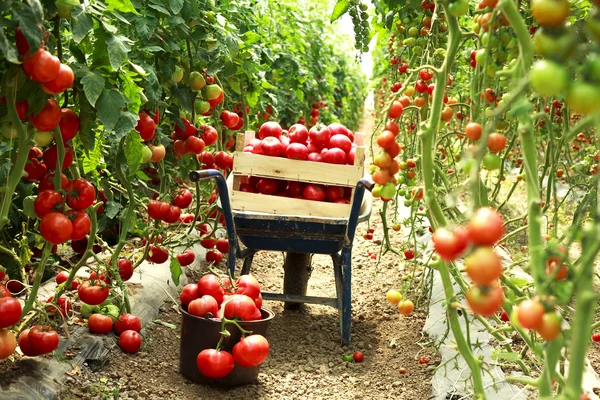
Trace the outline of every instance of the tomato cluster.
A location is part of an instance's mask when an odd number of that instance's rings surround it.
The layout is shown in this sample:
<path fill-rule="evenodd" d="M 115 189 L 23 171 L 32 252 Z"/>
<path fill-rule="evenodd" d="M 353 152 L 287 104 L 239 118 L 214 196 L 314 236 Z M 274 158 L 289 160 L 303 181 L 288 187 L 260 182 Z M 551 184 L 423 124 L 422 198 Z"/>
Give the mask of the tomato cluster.
<path fill-rule="evenodd" d="M 386 292 L 386 300 L 391 304 L 397 307 L 399 313 L 403 315 L 403 316 L 407 316 L 411 314 L 414 310 L 414 304 L 411 300 L 407 299 L 403 299 L 402 293 L 395 289 L 391 289 Z"/>

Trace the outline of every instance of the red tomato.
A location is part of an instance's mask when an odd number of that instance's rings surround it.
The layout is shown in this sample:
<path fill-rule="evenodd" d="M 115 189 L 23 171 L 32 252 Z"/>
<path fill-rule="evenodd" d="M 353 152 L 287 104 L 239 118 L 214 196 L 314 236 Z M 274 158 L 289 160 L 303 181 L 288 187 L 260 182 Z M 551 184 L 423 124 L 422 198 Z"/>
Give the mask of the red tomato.
<path fill-rule="evenodd" d="M 124 332 L 119 336 L 119 345 L 122 350 L 126 353 L 131 353 L 129 354 L 137 353 L 141 347 L 142 341 L 142 336 L 137 332 L 132 330 L 128 330 Z"/>
<path fill-rule="evenodd" d="M 62 93 L 64 91 L 72 87 L 74 80 L 74 74 L 72 70 L 68 65 L 64 64 L 59 64 L 59 69 L 57 74 L 55 78 L 43 84 L 44 87 L 49 91 L 54 94 Z"/>
<path fill-rule="evenodd" d="M 308 137 L 308 130 L 304 125 L 300 124 L 294 124 L 289 128 L 288 133 L 289 138 L 291 143 L 295 143 L 306 144 Z"/>
<path fill-rule="evenodd" d="M 113 326 L 113 320 L 109 316 L 97 313 L 90 315 L 88 322 L 88 328 L 90 333 L 106 335 L 112 330 Z"/>
<path fill-rule="evenodd" d="M 309 131 L 309 136 L 311 143 L 319 148 L 323 148 L 327 146 L 331 137 L 331 132 L 327 126 L 319 124 L 315 124 Z M 309 151 L 310 153 L 310 148 Z"/>
<path fill-rule="evenodd" d="M 59 73 L 61 63 L 58 57 L 52 55 L 51 53 L 44 49 L 39 49 L 31 56 L 29 52 L 24 54 L 23 61 L 23 68 L 28 78 L 35 81 L 44 83 L 53 80 Z"/>
<path fill-rule="evenodd" d="M 80 300 L 89 305 L 98 305 L 104 302 L 108 297 L 110 290 L 108 286 L 103 282 L 97 279 L 92 285 L 92 282 L 88 280 L 83 282 L 78 289 L 78 293 Z"/>
<path fill-rule="evenodd" d="M 549 276 L 553 276 L 556 272 L 555 279 L 558 280 L 562 280 L 566 279 L 568 274 L 568 270 L 566 266 L 565 266 L 563 262 L 562 257 L 558 256 L 552 256 L 547 259 L 546 264 L 546 271 Z M 558 268 L 558 272 L 554 271 Z"/>
<path fill-rule="evenodd" d="M 130 260 L 124 258 L 120 258 L 122 259 L 119 259 L 117 265 L 118 265 L 119 275 L 121 277 L 122 281 L 127 281 L 133 276 L 134 270 L 133 266 Z"/>
<path fill-rule="evenodd" d="M 61 213 L 56 212 L 52 212 L 45 215 L 42 219 L 39 225 L 40 233 L 45 240 L 57 245 L 63 243 L 69 239 L 73 232 L 73 225 L 67 216 Z"/>
<path fill-rule="evenodd" d="M 56 170 L 58 157 L 58 151 L 56 145 L 54 145 L 44 151 L 43 156 L 43 160 L 48 169 Z M 71 147 L 65 144 L 65 155 L 63 160 L 62 169 L 63 170 L 69 167 L 72 163 L 74 159 L 74 153 Z"/>
<path fill-rule="evenodd" d="M 346 153 L 347 153 L 351 150 L 352 146 L 352 141 L 346 136 L 348 135 L 340 134 L 334 134 L 336 135 L 332 135 L 329 141 L 329 148 L 338 148 L 342 150 Z"/>
<path fill-rule="evenodd" d="M 195 259 L 195 255 L 193 251 L 189 250 L 187 251 L 176 255 L 176 257 L 178 261 L 181 266 L 187 266 L 193 263 Z"/>
<path fill-rule="evenodd" d="M 542 303 L 536 300 L 528 299 L 520 303 L 517 308 L 517 318 L 519 322 L 524 328 L 531 329 L 537 329 L 541 327 L 543 323 L 543 318 L 545 313 L 545 309 Z"/>
<path fill-rule="evenodd" d="M 439 228 L 433 233 L 432 240 L 434 244 L 434 248 L 441 258 L 447 261 L 453 261 L 468 247 L 468 238 L 465 228 L 460 227 L 452 231 L 445 228 Z"/>
<path fill-rule="evenodd" d="M 326 197 L 327 201 L 332 202 L 334 202 L 343 198 L 344 198 L 345 189 L 344 187 L 334 186 L 329 186 L 327 187 L 326 188 Z"/>
<path fill-rule="evenodd" d="M 171 210 L 171 206 L 165 202 L 160 202 L 155 200 L 151 200 L 148 204 L 148 213 L 151 218 L 157 220 L 163 220 L 168 217 Z"/>
<path fill-rule="evenodd" d="M 600 342 L 600 333 L 596 333 L 592 335 L 592 340 L 595 342 Z"/>
<path fill-rule="evenodd" d="M 41 218 L 50 213 L 56 211 L 60 211 L 64 207 L 63 200 L 62 196 L 57 192 L 53 190 L 46 190 L 41 192 L 34 200 L 34 210 L 37 216 Z"/>
<path fill-rule="evenodd" d="M 96 191 L 93 185 L 89 182 L 82 178 L 76 178 L 68 183 L 65 189 L 69 194 L 67 195 L 66 202 L 69 207 L 75 210 L 83 210 L 92 205 L 96 197 Z"/>
<path fill-rule="evenodd" d="M 223 256 L 221 252 L 217 250 L 212 250 L 208 252 L 207 252 L 205 257 L 207 262 L 214 264 L 219 264 L 222 260 Z"/>
<path fill-rule="evenodd" d="M 227 254 L 229 250 L 229 242 L 227 238 L 219 238 L 216 243 L 216 249 L 222 253 Z"/>
<path fill-rule="evenodd" d="M 23 354 L 30 357 L 39 355 L 39 353 L 35 352 L 31 347 L 29 344 L 28 339 L 30 329 L 24 329 L 20 334 L 18 338 L 18 344 Z"/>
<path fill-rule="evenodd" d="M 194 154 L 200 154 L 204 151 L 205 145 L 204 141 L 202 139 L 195 136 L 190 136 L 185 140 L 185 144 L 188 151 Z"/>
<path fill-rule="evenodd" d="M 183 306 L 186 307 L 188 306 L 190 302 L 200 297 L 199 285 L 195 284 L 188 284 L 183 287 L 183 288 L 180 294 L 180 302 L 181 300 Z"/>
<path fill-rule="evenodd" d="M 263 123 L 259 129 L 258 135 L 259 139 L 263 140 L 267 137 L 274 137 L 278 138 L 281 137 L 282 129 L 278 122 L 271 121 Z"/>
<path fill-rule="evenodd" d="M 415 254 L 413 249 L 408 249 L 403 251 L 405 258 L 409 260 L 414 259 L 415 255 Z"/>
<path fill-rule="evenodd" d="M 165 248 L 158 246 L 153 245 L 149 246 L 148 260 L 154 263 L 159 264 L 165 263 L 168 260 L 169 256 L 169 252 L 167 248 Z"/>
<path fill-rule="evenodd" d="M 142 327 L 141 323 L 138 317 L 132 314 L 122 314 L 117 320 L 114 325 L 114 330 L 117 335 L 121 335 L 124 331 L 131 330 L 137 332 L 141 331 Z"/>
<path fill-rule="evenodd" d="M 488 317 L 496 313 L 501 307 L 503 300 L 503 290 L 501 286 L 497 284 L 496 285 L 479 287 L 480 286 L 471 286 L 466 294 L 467 301 L 474 314 L 480 315 L 486 317 Z"/>
<path fill-rule="evenodd" d="M 40 182 L 38 188 L 40 193 L 44 191 L 51 190 L 55 190 L 54 179 L 54 173 L 47 173 Z M 61 188 L 65 188 L 69 181 L 65 174 L 61 174 Z M 61 197 L 61 202 L 62 200 L 62 195 Z"/>
<path fill-rule="evenodd" d="M 59 339 L 57 332 L 53 330 L 48 326 L 37 325 L 30 329 L 27 336 L 27 341 L 29 348 L 33 354 L 38 355 L 50 353 L 58 347 Z M 19 338 L 19 343 L 21 343 L 21 338 Z"/>
<path fill-rule="evenodd" d="M 179 207 L 175 206 L 170 206 L 170 210 L 169 213 L 165 219 L 164 217 L 164 221 L 168 223 L 177 223 L 179 220 L 181 213 L 181 211 Z"/>
<path fill-rule="evenodd" d="M 503 150 L 506 146 L 507 142 L 507 139 L 505 135 L 498 133 L 492 133 L 488 136 L 487 145 L 488 149 L 493 153 L 498 153 Z"/>
<path fill-rule="evenodd" d="M 394 101 L 391 106 L 389 110 L 389 118 L 394 119 L 395 119 L 401 116 L 403 111 L 403 107 L 402 104 L 398 101 Z"/>
<path fill-rule="evenodd" d="M 238 289 L 237 294 L 245 295 L 249 297 L 254 301 L 260 296 L 260 286 L 258 281 L 251 275 L 243 275 L 238 278 L 237 283 Z"/>
<path fill-rule="evenodd" d="M 466 227 L 470 241 L 476 245 L 481 246 L 491 246 L 501 239 L 504 233 L 503 223 L 501 215 L 495 210 L 489 207 L 482 207 L 476 211 Z"/>
<path fill-rule="evenodd" d="M 263 363 L 268 356 L 270 348 L 268 341 L 264 336 L 257 334 L 253 334 L 244 338 L 242 337 L 238 343 L 234 345 L 232 352 L 235 362 L 243 367 L 249 368 L 250 367 L 255 367 Z"/>
<path fill-rule="evenodd" d="M 196 129 L 187 119 L 183 118 L 181 118 L 181 122 L 183 126 L 183 128 L 182 128 L 177 124 L 176 124 L 174 129 L 176 136 L 177 137 L 184 140 L 191 136 L 195 135 L 200 131 Z M 206 142 L 206 141 L 203 137 L 202 139 Z M 210 145 L 207 142 L 206 145 Z M 199 129 L 202 130 L 202 127 Z"/>
<path fill-rule="evenodd" d="M 220 118 L 223 123 L 227 128 L 232 129 L 237 126 L 240 117 L 235 113 L 227 110 L 223 110 L 220 115 Z"/>
<path fill-rule="evenodd" d="M 347 159 L 347 155 L 342 149 L 336 148 L 332 148 L 324 151 L 323 156 L 323 160 L 325 163 L 342 165 L 346 163 Z"/>
<path fill-rule="evenodd" d="M 557 338 L 561 331 L 561 325 L 562 319 L 558 313 L 554 312 L 550 312 L 543 315 L 541 326 L 536 330 L 543 339 L 547 341 L 551 341 Z"/>
<path fill-rule="evenodd" d="M 233 168 L 233 159 L 232 155 L 226 152 L 222 151 L 216 153 L 215 158 L 215 163 L 219 169 L 230 170 Z"/>
<path fill-rule="evenodd" d="M 224 314 L 225 318 L 231 319 L 236 318 L 246 321 L 252 320 L 255 314 L 256 309 L 256 305 L 254 301 L 248 296 L 239 294 L 235 294 L 228 298 L 225 307 Z"/>
<path fill-rule="evenodd" d="M 216 275 L 212 274 L 206 274 L 199 279 L 198 283 L 198 287 L 199 297 L 206 295 L 212 296 L 220 305 L 223 301 L 224 291 L 222 287 L 219 279 Z"/>
<path fill-rule="evenodd" d="M 355 362 L 360 363 L 362 362 L 364 358 L 364 354 L 362 352 L 358 351 L 357 351 L 353 353 L 353 358 Z"/>
<path fill-rule="evenodd" d="M 278 186 L 277 181 L 267 178 L 263 178 L 258 181 L 256 188 L 257 187 L 258 192 L 262 194 L 266 194 L 270 195 L 275 194 L 278 190 Z"/>
<path fill-rule="evenodd" d="M 285 153 L 287 158 L 291 159 L 302 160 L 306 160 L 308 157 L 308 150 L 306 146 L 304 144 L 300 143 L 292 143 L 286 148 Z"/>
<path fill-rule="evenodd" d="M 502 310 L 500 318 L 503 322 L 509 322 L 510 320 L 510 319 L 506 311 L 504 310 Z"/>
<path fill-rule="evenodd" d="M 188 308 L 188 312 L 193 315 L 204 318 L 206 317 L 217 318 L 218 316 L 219 307 L 216 300 L 212 296 L 208 295 L 203 295 L 201 298 L 193 300 L 189 303 Z"/>
<path fill-rule="evenodd" d="M 495 281 L 500 278 L 502 271 L 501 259 L 491 247 L 482 246 L 477 248 L 473 253 L 466 258 L 465 262 L 466 272 L 475 284 L 483 286 L 492 284 Z"/>
<path fill-rule="evenodd" d="M 307 184 L 303 191 L 303 197 L 308 200 L 317 201 L 321 201 L 325 200 L 326 196 L 326 191 L 322 185 L 311 184 Z"/>
<path fill-rule="evenodd" d="M 199 133 L 201 138 L 205 143 L 206 146 L 210 146 L 214 144 L 215 144 L 218 139 L 218 133 L 215 128 L 209 125 L 203 125 L 198 129 L 198 133 Z M 202 161 L 209 165 L 213 163 L 206 163 L 204 160 Z"/>
<path fill-rule="evenodd" d="M 465 130 L 465 134 L 469 140 L 474 141 L 475 141 L 479 140 L 482 134 L 482 126 L 478 123 L 473 122 L 466 125 Z"/>
<path fill-rule="evenodd" d="M 40 112 L 30 117 L 30 120 L 33 126 L 40 131 L 45 132 L 52 130 L 58 126 L 62 116 L 60 107 L 56 101 L 52 98 L 47 100 L 45 105 Z"/>
<path fill-rule="evenodd" d="M 233 356 L 229 353 L 225 351 L 221 351 L 214 349 L 205 349 L 200 352 L 197 357 L 197 366 L 201 374 L 212 379 L 219 379 L 228 375 L 234 368 L 235 364 Z"/>
<path fill-rule="evenodd" d="M 61 111 L 61 116 L 59 124 L 61 135 L 64 142 L 71 140 L 76 136 L 79 130 L 80 124 L 79 118 L 77 114 L 72 110 L 64 107 Z"/>
<path fill-rule="evenodd" d="M 21 315 L 22 309 L 20 302 L 16 299 L 12 297 L 2 297 L 0 300 L 0 329 L 10 327 L 15 324 L 21 319 Z"/>
<path fill-rule="evenodd" d="M 173 205 L 177 205 L 180 209 L 184 209 L 190 206 L 193 200 L 193 196 L 191 192 L 187 189 L 181 189 L 177 195 L 173 200 Z"/>
<path fill-rule="evenodd" d="M 46 307 L 47 312 L 50 314 L 58 312 L 64 317 L 71 309 L 71 305 L 70 301 L 64 296 L 62 296 L 55 302 L 57 306 L 58 304 L 59 309 L 58 309 L 54 306 L 52 306 Z M 49 299 L 48 297 L 47 303 L 49 304 L 54 302 L 54 297 L 50 297 Z"/>
<path fill-rule="evenodd" d="M 5 329 L 0 329 L 0 360 L 5 359 L 14 353 L 17 345 L 17 342 L 13 332 L 9 330 Z"/>
<path fill-rule="evenodd" d="M 91 222 L 90 218 L 87 213 L 82 211 L 70 210 L 65 213 L 71 222 L 73 230 L 70 239 L 76 241 L 82 239 L 87 236 L 90 231 L 91 226 Z"/>
<path fill-rule="evenodd" d="M 268 156 L 280 157 L 283 147 L 281 142 L 278 138 L 269 136 L 261 140 L 260 146 L 261 154 Z"/>

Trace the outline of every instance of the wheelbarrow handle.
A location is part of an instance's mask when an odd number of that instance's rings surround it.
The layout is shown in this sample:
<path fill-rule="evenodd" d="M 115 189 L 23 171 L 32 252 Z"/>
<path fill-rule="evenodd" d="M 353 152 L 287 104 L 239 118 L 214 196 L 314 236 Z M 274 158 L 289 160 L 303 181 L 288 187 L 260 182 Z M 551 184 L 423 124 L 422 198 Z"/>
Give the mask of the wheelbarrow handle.
<path fill-rule="evenodd" d="M 235 275 L 235 257 L 237 246 L 237 240 L 235 231 L 235 227 L 231 210 L 230 202 L 227 185 L 225 178 L 220 171 L 212 169 L 205 170 L 197 170 L 189 172 L 189 179 L 193 182 L 215 178 L 216 181 L 226 226 L 229 245 L 228 253 L 227 266 L 232 277 Z"/>
<path fill-rule="evenodd" d="M 345 246 L 351 246 L 355 235 L 355 231 L 358 223 L 358 219 L 362 205 L 364 194 L 365 189 L 371 191 L 374 185 L 374 184 L 365 178 L 361 178 L 357 183 L 355 190 L 350 214 L 346 232 L 345 241 Z"/>

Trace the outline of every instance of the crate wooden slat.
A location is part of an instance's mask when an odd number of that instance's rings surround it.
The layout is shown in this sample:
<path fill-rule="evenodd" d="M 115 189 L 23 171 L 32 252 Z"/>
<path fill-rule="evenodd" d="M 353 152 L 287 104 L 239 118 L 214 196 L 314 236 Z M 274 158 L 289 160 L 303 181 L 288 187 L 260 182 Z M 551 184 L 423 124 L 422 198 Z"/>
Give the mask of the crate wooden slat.
<path fill-rule="evenodd" d="M 341 218 L 348 218 L 351 208 L 351 204 L 340 204 L 307 200 L 251 193 L 239 191 L 233 191 L 231 194 L 231 203 L 233 209 L 241 211 L 248 211 L 279 215 L 302 216 L 320 217 Z"/>
<path fill-rule="evenodd" d="M 356 148 L 355 165 L 340 165 L 294 160 L 278 157 L 272 157 L 243 152 L 243 148 L 254 136 L 254 132 L 238 133 L 236 143 L 236 150 L 234 156 L 233 181 L 231 196 L 232 209 L 244 212 L 256 212 L 276 215 L 336 218 L 340 219 L 347 218 L 350 213 L 351 205 L 307 200 L 243 192 L 239 190 L 242 180 L 249 176 L 327 185 L 343 186 L 354 189 L 356 184 L 364 175 L 364 147 L 360 146 Z"/>
<path fill-rule="evenodd" d="M 236 152 L 234 156 L 234 164 L 233 173 L 237 175 L 244 175 L 311 183 L 315 183 L 327 185 L 346 186 L 355 186 L 357 181 L 363 177 L 364 169 L 360 166 L 340 165 L 306 161 L 294 160 L 278 157 L 272 157 L 241 152 Z"/>

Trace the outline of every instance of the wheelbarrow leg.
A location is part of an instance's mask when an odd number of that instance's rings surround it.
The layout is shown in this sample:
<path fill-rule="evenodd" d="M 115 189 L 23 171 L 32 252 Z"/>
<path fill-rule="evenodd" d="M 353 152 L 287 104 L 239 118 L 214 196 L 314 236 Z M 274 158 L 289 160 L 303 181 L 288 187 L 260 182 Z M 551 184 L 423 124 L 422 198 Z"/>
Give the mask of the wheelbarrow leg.
<path fill-rule="evenodd" d="M 251 266 L 253 261 L 254 253 L 253 253 L 243 259 L 243 265 L 241 273 L 241 275 L 246 275 L 250 273 Z"/>
<path fill-rule="evenodd" d="M 336 287 L 341 286 L 341 292 L 338 288 L 338 306 L 340 322 L 341 338 L 343 344 L 349 344 L 351 340 L 351 318 L 352 314 L 351 309 L 351 252 L 344 249 L 341 256 L 341 263 L 335 268 L 336 272 Z"/>
<path fill-rule="evenodd" d="M 285 257 L 284 270 L 284 294 L 289 294 L 306 296 L 307 292 L 308 281 L 311 273 L 311 254 L 303 253 L 296 253 L 288 252 Z M 283 307 L 288 310 L 296 310 L 300 308 L 302 303 L 286 302 Z"/>

